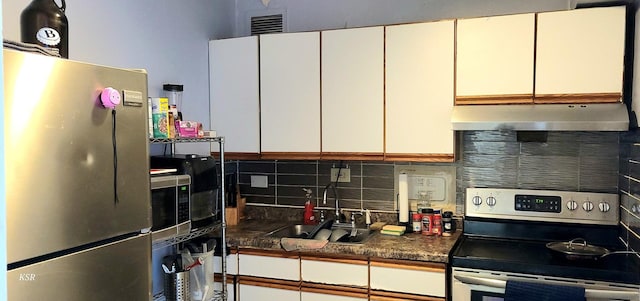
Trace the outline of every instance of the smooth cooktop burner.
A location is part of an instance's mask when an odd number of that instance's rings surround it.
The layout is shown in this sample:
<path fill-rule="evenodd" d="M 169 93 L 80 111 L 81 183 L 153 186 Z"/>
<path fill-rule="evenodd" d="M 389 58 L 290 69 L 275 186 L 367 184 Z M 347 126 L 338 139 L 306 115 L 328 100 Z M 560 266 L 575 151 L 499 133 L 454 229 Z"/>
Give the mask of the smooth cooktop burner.
<path fill-rule="evenodd" d="M 607 256 L 596 260 L 568 260 L 555 255 L 551 250 L 547 249 L 544 241 L 534 241 L 463 236 L 451 256 L 451 262 L 454 267 L 461 267 L 488 270 L 569 278 L 633 284 L 640 284 L 640 271 L 638 267 L 636 255 L 619 254 Z"/>

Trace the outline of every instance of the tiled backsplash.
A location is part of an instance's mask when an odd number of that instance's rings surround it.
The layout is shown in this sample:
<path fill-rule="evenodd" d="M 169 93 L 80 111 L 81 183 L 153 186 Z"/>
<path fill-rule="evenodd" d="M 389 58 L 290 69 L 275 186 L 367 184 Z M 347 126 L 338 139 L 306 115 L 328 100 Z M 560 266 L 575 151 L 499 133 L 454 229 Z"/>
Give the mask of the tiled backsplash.
<path fill-rule="evenodd" d="M 640 133 L 636 132 L 628 132 L 621 134 L 620 153 L 620 162 L 619 169 L 620 171 L 619 184 L 621 196 L 621 226 L 620 236 L 629 248 L 640 252 Z"/>
<path fill-rule="evenodd" d="M 340 207 L 347 209 L 364 209 L 390 211 L 394 209 L 393 203 L 394 185 L 394 164 L 381 162 L 343 161 L 293 161 L 279 160 L 275 161 L 238 161 L 234 167 L 239 173 L 240 190 L 247 199 L 247 203 L 281 206 L 304 206 L 305 198 L 304 188 L 311 188 L 317 206 L 334 208 L 333 194 L 330 189 L 327 193 L 327 204 L 323 206 L 322 201 L 324 186 L 330 182 L 330 171 L 332 167 L 347 166 L 350 170 L 351 175 L 349 183 L 338 183 L 338 194 L 340 198 Z M 263 175 L 268 177 L 268 188 L 251 188 L 251 175 Z"/>
<path fill-rule="evenodd" d="M 461 134 L 461 151 L 456 163 L 440 163 L 436 164 L 418 163 L 412 164 L 435 166 L 455 166 L 457 170 L 457 214 L 463 214 L 464 191 L 466 187 L 489 187 L 568 190 L 617 193 L 618 189 L 619 134 L 614 132 L 549 132 L 547 143 L 517 141 L 515 131 L 468 131 Z M 329 181 L 331 166 L 348 166 L 351 170 L 351 183 L 339 183 L 340 207 L 347 209 L 367 209 L 385 211 L 394 211 L 394 162 L 346 161 L 269 161 L 232 161 L 227 164 L 228 170 L 239 172 L 240 190 L 250 204 L 267 206 L 302 207 L 305 201 L 303 188 L 311 188 L 318 206 L 333 208 L 333 195 L 329 191 L 327 205 L 322 205 L 322 190 Z M 268 188 L 252 188 L 250 184 L 251 175 L 264 175 L 268 177 Z"/>

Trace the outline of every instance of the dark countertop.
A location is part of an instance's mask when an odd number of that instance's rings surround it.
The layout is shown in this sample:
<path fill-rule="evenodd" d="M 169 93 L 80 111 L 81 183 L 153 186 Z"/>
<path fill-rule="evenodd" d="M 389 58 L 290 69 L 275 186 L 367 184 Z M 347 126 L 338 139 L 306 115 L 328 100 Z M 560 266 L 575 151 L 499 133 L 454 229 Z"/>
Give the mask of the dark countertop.
<path fill-rule="evenodd" d="M 376 231 L 364 244 L 351 244 L 330 242 L 321 249 L 304 250 L 300 252 L 329 256 L 355 255 L 376 258 L 421 261 L 447 263 L 449 259 L 448 255 L 462 232 L 458 231 L 449 237 L 437 236 L 426 236 L 415 233 L 406 234 L 402 236 L 383 235 Z M 233 248 L 250 248 L 266 250 L 283 250 L 280 244 L 280 238 L 266 237 L 265 234 L 280 227 L 290 224 L 292 222 L 258 220 L 242 220 L 239 225 L 227 227 L 226 237 L 228 245 Z"/>

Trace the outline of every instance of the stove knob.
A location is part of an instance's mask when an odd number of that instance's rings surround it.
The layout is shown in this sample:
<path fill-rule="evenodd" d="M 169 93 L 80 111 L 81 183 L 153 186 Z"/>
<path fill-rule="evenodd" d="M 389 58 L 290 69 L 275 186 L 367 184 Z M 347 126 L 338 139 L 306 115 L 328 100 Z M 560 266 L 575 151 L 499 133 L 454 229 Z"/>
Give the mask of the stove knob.
<path fill-rule="evenodd" d="M 578 205 L 576 201 L 572 200 L 566 203 L 568 204 L 566 205 L 569 210 L 572 211 L 576 210 L 578 207 Z"/>
<path fill-rule="evenodd" d="M 610 205 L 608 203 L 604 202 L 600 202 L 599 205 L 599 210 L 602 212 L 609 212 L 610 208 Z"/>
<path fill-rule="evenodd" d="M 591 201 L 587 201 L 582 204 L 583 209 L 588 212 L 592 211 L 594 208 L 594 206 L 592 202 Z"/>
<path fill-rule="evenodd" d="M 487 197 L 486 202 L 488 206 L 492 207 L 496 205 L 496 198 L 492 196 L 488 196 L 490 197 Z"/>
<path fill-rule="evenodd" d="M 472 199 L 472 203 L 477 206 L 481 205 L 482 203 L 482 198 L 479 196 L 474 196 Z"/>

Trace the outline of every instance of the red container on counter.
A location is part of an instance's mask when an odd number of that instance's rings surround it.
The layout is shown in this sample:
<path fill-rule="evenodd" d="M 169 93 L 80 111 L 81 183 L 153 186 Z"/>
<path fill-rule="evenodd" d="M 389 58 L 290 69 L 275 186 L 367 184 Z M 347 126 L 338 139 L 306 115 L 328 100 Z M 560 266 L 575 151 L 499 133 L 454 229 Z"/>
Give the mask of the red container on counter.
<path fill-rule="evenodd" d="M 416 233 L 421 233 L 422 227 L 422 217 L 421 213 L 413 213 L 412 216 L 412 231 Z"/>
<path fill-rule="evenodd" d="M 442 217 L 440 213 L 436 213 L 433 217 L 432 234 L 435 235 L 439 236 L 442 235 L 443 231 L 442 224 Z"/>
<path fill-rule="evenodd" d="M 422 209 L 422 225 L 421 234 L 426 235 L 433 235 L 432 229 L 433 225 L 434 213 L 433 209 L 429 208 L 424 208 L 426 209 Z"/>

